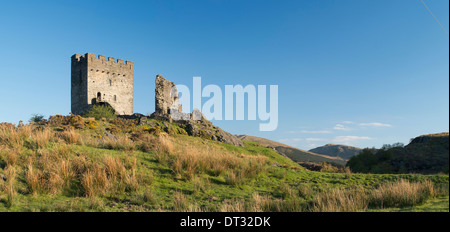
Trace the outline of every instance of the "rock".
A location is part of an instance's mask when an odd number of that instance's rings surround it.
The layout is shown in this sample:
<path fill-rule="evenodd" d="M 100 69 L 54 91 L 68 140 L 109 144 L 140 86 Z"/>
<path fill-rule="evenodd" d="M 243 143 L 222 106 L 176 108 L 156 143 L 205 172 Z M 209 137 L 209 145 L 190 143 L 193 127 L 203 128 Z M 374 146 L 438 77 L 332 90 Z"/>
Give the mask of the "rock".
<path fill-rule="evenodd" d="M 275 167 L 281 167 L 283 166 L 278 163 L 272 163 L 271 165 Z"/>
<path fill-rule="evenodd" d="M 206 120 L 207 121 L 198 121 L 200 122 L 190 121 L 186 126 L 186 131 L 189 135 L 197 137 L 201 137 L 203 138 L 221 142 L 234 145 L 237 146 L 243 146 L 243 142 L 235 136 L 215 126 L 210 122 Z"/>
<path fill-rule="evenodd" d="M 321 171 L 322 169 L 322 165 L 316 163 L 308 162 L 298 162 L 298 164 L 307 169 L 311 171 Z"/>
<path fill-rule="evenodd" d="M 104 136 L 112 139 L 117 140 L 117 137 L 108 131 L 105 131 L 104 135 L 106 135 Z"/>
<path fill-rule="evenodd" d="M 212 198 L 211 196 L 208 200 L 209 202 L 213 201 L 217 201 L 218 199 L 219 198 L 213 196 Z"/>

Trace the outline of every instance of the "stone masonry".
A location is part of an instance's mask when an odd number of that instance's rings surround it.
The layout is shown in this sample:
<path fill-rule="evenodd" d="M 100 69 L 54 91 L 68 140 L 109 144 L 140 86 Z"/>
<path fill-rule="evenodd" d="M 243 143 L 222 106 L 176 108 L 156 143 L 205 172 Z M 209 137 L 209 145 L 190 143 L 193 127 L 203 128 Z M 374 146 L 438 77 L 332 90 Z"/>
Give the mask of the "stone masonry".
<path fill-rule="evenodd" d="M 87 53 L 84 55 L 76 54 L 71 57 L 71 110 L 73 114 L 81 114 L 90 109 L 94 104 L 108 104 L 114 108 L 116 114 L 123 115 L 129 115 L 133 114 L 133 62 L 120 59 L 115 60 L 114 58 L 110 57 L 107 59 L 102 55 L 97 56 L 91 53 Z"/>
<path fill-rule="evenodd" d="M 172 82 L 167 80 L 162 76 L 158 74 L 155 81 L 155 116 L 168 119 L 177 121 L 180 120 L 190 120 L 191 114 L 182 112 L 182 106 L 179 102 L 179 94 L 175 84 Z"/>
<path fill-rule="evenodd" d="M 189 135 L 204 138 L 235 145 L 236 146 L 243 146 L 242 141 L 235 136 L 214 125 L 209 121 L 206 118 L 199 109 L 194 109 L 192 113 L 182 113 L 182 107 L 179 103 L 179 94 L 175 84 L 158 74 L 155 81 L 155 112 L 150 117 L 158 120 L 162 120 L 176 123 L 186 130 Z"/>

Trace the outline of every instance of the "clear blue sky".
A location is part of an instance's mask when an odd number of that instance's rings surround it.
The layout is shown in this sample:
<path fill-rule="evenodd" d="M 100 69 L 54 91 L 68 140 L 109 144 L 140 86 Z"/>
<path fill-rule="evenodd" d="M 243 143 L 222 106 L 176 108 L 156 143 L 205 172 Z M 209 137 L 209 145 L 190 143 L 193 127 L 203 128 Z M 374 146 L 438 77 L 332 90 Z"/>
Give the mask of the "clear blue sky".
<path fill-rule="evenodd" d="M 20 119 L 26 121 L 36 112 L 45 116 L 70 113 L 70 57 L 74 54 L 94 53 L 134 61 L 135 81 L 135 112 L 146 114 L 154 111 L 154 77 L 159 73 L 178 84 L 192 85 L 192 76 L 201 76 L 204 84 L 279 85 L 279 128 L 272 132 L 258 132 L 259 121 L 217 121 L 213 123 L 232 133 L 261 136 L 305 149 L 329 143 L 343 143 L 363 147 L 399 142 L 408 143 L 410 138 L 423 134 L 449 131 L 449 37 L 429 13 L 419 0 L 305 0 L 261 1 L 215 0 L 193 1 L 77 1 L 3 1 L 0 6 L 0 121 L 17 123 Z M 424 0 L 448 33 L 449 27 L 449 0 Z"/>

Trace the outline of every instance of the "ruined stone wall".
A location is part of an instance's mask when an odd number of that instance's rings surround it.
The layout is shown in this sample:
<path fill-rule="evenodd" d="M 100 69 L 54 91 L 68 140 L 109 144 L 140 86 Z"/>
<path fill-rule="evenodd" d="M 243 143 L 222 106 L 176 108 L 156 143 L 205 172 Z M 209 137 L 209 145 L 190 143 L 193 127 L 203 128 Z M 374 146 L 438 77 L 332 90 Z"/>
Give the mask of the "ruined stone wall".
<path fill-rule="evenodd" d="M 117 61 L 111 57 L 107 59 L 100 54 L 97 59 L 96 54 L 88 53 L 83 56 L 77 54 L 72 57 L 72 113 L 76 114 L 80 114 L 87 110 L 92 105 L 96 103 L 108 103 L 114 108 L 117 114 L 124 115 L 129 115 L 133 114 L 133 84 L 134 80 L 133 73 L 133 62 L 129 61 L 125 62 L 119 58 Z M 79 77 L 81 74 L 81 80 Z"/>
<path fill-rule="evenodd" d="M 157 74 L 155 82 L 155 113 L 158 115 L 168 115 L 171 109 L 177 110 L 181 109 L 178 102 L 179 101 L 178 96 L 178 92 L 176 87 L 174 83 L 165 79 L 165 78 Z"/>

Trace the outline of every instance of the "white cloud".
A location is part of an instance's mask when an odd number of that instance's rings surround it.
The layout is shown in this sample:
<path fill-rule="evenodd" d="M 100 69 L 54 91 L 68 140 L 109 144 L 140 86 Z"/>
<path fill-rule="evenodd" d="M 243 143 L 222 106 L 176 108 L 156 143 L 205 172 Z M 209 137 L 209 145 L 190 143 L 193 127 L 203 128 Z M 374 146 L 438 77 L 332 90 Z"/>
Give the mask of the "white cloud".
<path fill-rule="evenodd" d="M 354 124 L 354 122 L 350 121 L 344 121 L 341 123 L 348 124 Z"/>
<path fill-rule="evenodd" d="M 391 124 L 381 123 L 375 122 L 371 122 L 373 123 L 362 123 L 358 124 L 361 126 L 365 126 L 380 127 L 389 127 L 393 126 Z"/>
<path fill-rule="evenodd" d="M 306 144 L 302 146 L 305 148 L 315 148 L 321 146 L 317 144 Z"/>
<path fill-rule="evenodd" d="M 318 147 L 320 143 L 320 145 L 331 143 L 334 144 L 341 144 L 354 146 L 358 144 L 358 142 L 370 140 L 371 140 L 375 139 L 367 136 L 335 136 L 337 137 L 327 138 L 296 138 L 284 139 L 280 139 L 279 142 L 291 145 L 292 146 L 297 146 L 301 145 L 304 148 Z"/>
<path fill-rule="evenodd" d="M 285 133 L 292 134 L 298 133 L 298 131 L 288 131 Z"/>
<path fill-rule="evenodd" d="M 327 141 L 327 139 L 317 138 L 306 138 L 306 141 Z"/>
<path fill-rule="evenodd" d="M 301 133 L 317 134 L 329 134 L 333 132 L 325 130 L 321 131 L 312 131 L 302 130 Z"/>
<path fill-rule="evenodd" d="M 352 129 L 350 128 L 349 128 L 341 124 L 336 124 L 333 129 L 336 130 L 347 131 Z"/>
<path fill-rule="evenodd" d="M 298 138 L 293 138 L 291 139 L 280 139 L 279 142 L 284 143 L 293 143 L 297 142 L 304 141 L 304 139 Z"/>
<path fill-rule="evenodd" d="M 371 140 L 372 138 L 365 136 L 338 136 L 332 139 L 332 141 L 336 143 L 350 143 L 355 141 L 364 140 Z"/>

